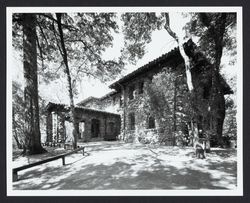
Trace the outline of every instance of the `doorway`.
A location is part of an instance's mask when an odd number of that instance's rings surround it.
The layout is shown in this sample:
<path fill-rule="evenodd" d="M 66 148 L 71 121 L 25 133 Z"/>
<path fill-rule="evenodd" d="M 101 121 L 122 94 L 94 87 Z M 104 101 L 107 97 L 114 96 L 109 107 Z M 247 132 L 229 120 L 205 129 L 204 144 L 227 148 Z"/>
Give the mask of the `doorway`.
<path fill-rule="evenodd" d="M 100 131 L 100 121 L 97 119 L 92 119 L 91 122 L 91 137 L 94 138 L 99 137 Z"/>

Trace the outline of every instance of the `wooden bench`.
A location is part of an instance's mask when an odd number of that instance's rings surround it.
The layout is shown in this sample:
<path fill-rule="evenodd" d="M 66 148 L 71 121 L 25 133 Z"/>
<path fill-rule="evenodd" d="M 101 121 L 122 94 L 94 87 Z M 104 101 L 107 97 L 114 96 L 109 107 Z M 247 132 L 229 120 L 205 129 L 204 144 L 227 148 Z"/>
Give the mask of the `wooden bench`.
<path fill-rule="evenodd" d="M 70 152 L 55 156 L 49 158 L 36 162 L 26 165 L 15 168 L 12 171 L 13 177 L 13 181 L 17 181 L 18 179 L 18 172 L 22 170 L 23 170 L 36 166 L 53 161 L 58 159 L 62 159 L 62 165 L 65 165 L 65 157 L 72 154 L 82 150 L 84 156 L 84 148 L 86 147 L 80 147 L 75 150 L 71 151 Z"/>

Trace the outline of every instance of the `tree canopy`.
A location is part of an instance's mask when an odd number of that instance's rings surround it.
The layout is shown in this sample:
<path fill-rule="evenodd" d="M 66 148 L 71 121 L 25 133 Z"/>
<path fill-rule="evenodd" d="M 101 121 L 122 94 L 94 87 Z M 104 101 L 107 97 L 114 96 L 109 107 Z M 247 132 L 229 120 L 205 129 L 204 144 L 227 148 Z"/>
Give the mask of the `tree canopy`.
<path fill-rule="evenodd" d="M 103 59 L 102 55 L 106 48 L 112 45 L 112 32 L 117 32 L 118 27 L 115 20 L 115 14 L 113 13 L 37 13 L 32 15 L 16 14 L 13 15 L 13 34 L 14 47 L 18 49 L 24 49 L 24 56 L 26 55 L 31 56 L 29 61 L 34 61 L 33 66 L 37 64 L 37 58 L 40 62 L 40 74 L 51 79 L 58 77 L 60 77 L 64 72 L 67 79 L 67 86 L 69 95 L 71 114 L 75 128 L 74 132 L 77 133 L 77 128 L 75 120 L 73 90 L 76 85 L 76 82 L 84 75 L 96 77 L 103 81 L 109 80 L 119 73 L 123 65 L 121 58 L 117 60 L 107 60 Z M 30 35 L 34 41 L 32 44 L 33 51 L 27 52 L 27 48 L 25 51 L 26 38 L 24 38 L 22 44 L 21 39 L 27 26 L 33 26 L 32 27 L 36 34 Z M 38 94 L 37 81 L 37 70 L 35 70 L 33 74 L 29 78 L 34 79 L 34 83 L 29 85 L 37 88 L 33 90 L 34 94 Z M 34 16 L 34 24 L 28 25 L 26 21 L 24 21 L 24 16 Z M 60 66 L 56 71 L 50 72 L 49 66 L 51 62 Z M 27 70 L 26 66 L 24 62 L 24 70 Z M 76 148 L 76 139 L 73 146 Z M 35 50 L 38 50 L 39 54 L 37 54 Z M 28 104 L 28 100 L 24 102 Z M 24 76 L 27 75 L 24 71 Z M 25 86 L 26 90 L 28 86 Z"/>
<path fill-rule="evenodd" d="M 112 46 L 113 40 L 113 34 L 118 32 L 118 26 L 116 22 L 116 13 L 62 13 L 62 27 L 64 31 L 64 36 L 65 46 L 67 50 L 69 64 L 71 68 L 71 73 L 74 81 L 80 79 L 82 75 L 92 76 L 103 81 L 110 80 L 120 73 L 121 69 L 124 65 L 121 58 L 110 60 L 105 60 L 102 56 L 106 49 Z M 56 25 L 57 21 L 54 13 L 37 13 L 37 27 L 38 57 L 40 66 L 39 73 L 45 77 L 46 81 L 48 76 L 52 79 L 59 74 L 62 69 L 63 60 L 60 56 L 62 50 L 60 46 L 60 42 L 58 30 Z M 13 19 L 14 41 L 13 45 L 17 48 L 21 48 L 20 37 L 22 36 L 22 32 L 20 22 L 20 14 L 14 14 Z M 50 69 L 51 64 L 59 68 Z"/>

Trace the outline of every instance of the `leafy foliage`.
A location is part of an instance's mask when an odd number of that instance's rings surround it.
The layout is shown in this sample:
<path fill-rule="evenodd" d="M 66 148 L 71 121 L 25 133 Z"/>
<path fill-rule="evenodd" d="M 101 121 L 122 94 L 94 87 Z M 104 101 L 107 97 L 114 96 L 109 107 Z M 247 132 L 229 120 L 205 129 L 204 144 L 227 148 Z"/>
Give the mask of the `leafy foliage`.
<path fill-rule="evenodd" d="M 76 82 L 82 79 L 83 76 L 92 76 L 104 81 L 114 78 L 120 71 L 123 66 L 121 58 L 117 60 L 105 60 L 101 57 L 107 47 L 112 46 L 113 37 L 112 36 L 112 32 L 117 32 L 118 27 L 115 20 L 115 13 L 58 13 L 54 14 L 50 13 L 39 13 L 33 14 L 35 21 L 34 26 L 32 30 L 35 31 L 35 39 L 33 34 L 33 48 L 37 49 L 39 53 L 39 59 L 41 63 L 40 74 L 41 76 L 45 76 L 47 82 L 55 78 L 61 77 L 64 72 L 67 79 L 67 86 L 69 97 L 73 122 L 76 127 L 74 107 L 73 93 L 76 93 Z M 14 44 L 21 40 L 21 36 L 25 34 L 21 25 L 28 26 L 21 14 L 13 14 L 13 31 L 19 34 L 14 35 Z M 37 65 L 37 54 L 34 50 L 29 52 L 29 56 L 33 57 L 33 62 Z M 56 63 L 60 65 L 55 71 L 50 72 L 49 66 Z M 37 86 L 36 84 L 34 94 L 38 92 Z M 37 72 L 32 75 L 36 75 L 32 79 L 37 78 Z M 16 46 L 16 48 L 22 48 L 22 46 Z M 74 142 L 74 147 L 76 147 L 76 142 Z M 77 131 L 75 126 L 75 135 Z"/>
<path fill-rule="evenodd" d="M 129 61 L 129 62 L 136 63 L 138 59 L 140 59 L 144 56 L 145 52 L 145 45 L 151 42 L 151 36 L 153 31 L 162 29 L 163 23 L 163 18 L 161 17 L 156 16 L 156 13 L 124 13 L 122 16 L 122 21 L 124 22 L 123 31 L 123 32 L 125 36 L 125 46 L 122 52 L 123 52 L 123 57 Z"/>
<path fill-rule="evenodd" d="M 73 86 L 76 87 L 76 82 L 80 80 L 85 76 L 89 77 L 90 76 L 105 81 L 114 79 L 120 72 L 124 65 L 122 58 L 110 60 L 105 60 L 102 56 L 108 47 L 111 47 L 113 42 L 113 34 L 118 32 L 118 26 L 116 22 L 116 14 L 112 13 L 62 13 L 62 27 L 64 31 L 64 39 L 68 57 Z M 37 31 L 38 57 L 40 66 L 39 71 L 39 75 L 41 75 L 43 79 L 42 80 L 48 83 L 50 81 L 58 78 L 62 76 L 64 72 L 63 67 L 63 61 L 61 56 L 62 50 L 60 46 L 60 40 L 58 30 L 56 25 L 57 21 L 54 13 L 37 13 L 37 26 L 36 33 Z M 13 36 L 14 43 L 13 44 L 15 48 L 22 48 L 21 38 L 22 36 L 22 31 L 20 14 L 17 13 L 13 15 Z"/>
<path fill-rule="evenodd" d="M 21 84 L 13 80 L 12 85 L 12 129 L 13 133 L 12 134 L 15 141 L 14 145 L 21 149 L 22 149 L 24 144 L 25 144 L 25 127 L 24 129 L 25 123 L 25 113 L 24 108 L 25 110 L 24 96 L 24 92 L 23 92 Z M 41 131 L 42 137 L 45 133 L 46 107 L 46 102 L 40 96 L 39 101 L 39 109 L 40 121 Z"/>
<path fill-rule="evenodd" d="M 233 59 L 229 62 L 234 63 L 236 59 L 236 13 L 191 13 L 191 19 L 189 23 L 188 22 L 184 29 L 187 31 L 187 36 L 194 36 L 199 37 L 199 45 L 201 49 L 209 59 L 210 59 L 211 63 L 215 63 L 216 55 L 218 51 L 218 43 L 221 43 L 221 45 L 227 54 Z"/>
<path fill-rule="evenodd" d="M 165 68 L 165 70 L 159 73 L 153 77 L 152 82 L 148 86 L 147 91 L 147 95 L 149 99 L 150 106 L 150 110 L 160 123 L 160 127 L 163 128 L 167 137 L 176 137 L 177 143 L 184 144 L 185 141 L 188 145 L 188 141 L 189 142 L 187 126 L 190 121 L 191 109 L 189 105 L 188 99 L 188 90 L 183 75 L 178 72 L 174 72 L 169 68 Z M 163 140 L 165 138 L 160 138 Z"/>
<path fill-rule="evenodd" d="M 233 77 L 229 82 L 235 94 L 227 96 L 225 105 L 226 107 L 226 114 L 223 129 L 223 138 L 224 136 L 226 140 L 236 140 L 237 138 L 237 122 L 236 117 L 237 113 L 236 96 L 235 98 L 236 92 L 236 77 Z"/>
<path fill-rule="evenodd" d="M 13 80 L 12 87 L 12 99 L 13 97 L 12 106 L 12 125 L 13 137 L 15 141 L 18 148 L 23 148 L 24 142 L 24 122 L 25 117 L 24 113 L 24 109 L 23 92 L 20 84 L 14 81 Z"/>

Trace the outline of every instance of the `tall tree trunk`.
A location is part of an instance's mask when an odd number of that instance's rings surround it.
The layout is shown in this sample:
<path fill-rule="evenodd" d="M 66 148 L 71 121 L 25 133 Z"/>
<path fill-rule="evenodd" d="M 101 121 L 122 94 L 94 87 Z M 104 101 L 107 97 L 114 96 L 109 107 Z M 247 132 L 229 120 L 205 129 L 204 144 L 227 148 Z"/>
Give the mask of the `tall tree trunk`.
<path fill-rule="evenodd" d="M 61 18 L 62 14 L 60 13 L 56 13 L 57 22 L 60 39 L 62 51 L 62 55 L 65 67 L 65 72 L 67 76 L 67 85 L 70 101 L 70 111 L 74 129 L 73 132 L 73 148 L 76 149 L 77 147 L 78 130 L 78 125 L 76 121 L 75 109 L 73 95 L 71 79 L 68 62 L 67 49 L 66 51 L 64 40 L 62 27 Z"/>
<path fill-rule="evenodd" d="M 31 14 L 27 13 L 28 14 L 23 14 L 23 60 L 24 82 L 25 82 L 24 89 L 25 116 L 25 144 L 23 153 L 28 154 L 37 154 L 42 153 L 47 151 L 41 146 L 41 141 L 40 126 L 39 117 L 38 94 L 37 67 L 37 61 L 36 38 L 36 18 L 35 14 Z"/>
<path fill-rule="evenodd" d="M 189 58 L 185 52 L 184 48 L 175 32 L 174 33 L 170 27 L 169 18 L 169 14 L 167 13 L 165 13 L 165 18 L 166 22 L 164 27 L 169 34 L 169 35 L 175 39 L 178 44 L 179 50 L 182 57 L 184 61 L 186 76 L 188 89 L 190 94 L 191 102 L 195 101 L 195 97 L 194 88 L 192 80 L 191 67 L 190 59 Z M 195 108 L 193 108 L 193 117 L 191 122 L 193 122 L 192 124 L 192 128 L 191 128 L 193 136 L 193 139 L 194 147 L 198 141 L 199 137 L 198 134 L 197 117 Z M 192 104 L 191 106 L 193 106 Z"/>
<path fill-rule="evenodd" d="M 222 146 L 223 144 L 222 136 L 223 126 L 225 115 L 225 100 L 224 95 L 220 81 L 220 69 L 221 59 L 223 52 L 223 39 L 225 31 L 227 14 L 225 13 L 221 13 L 220 18 L 219 17 L 217 28 L 214 27 L 211 29 L 213 33 L 213 37 L 215 46 L 215 54 L 213 63 L 212 76 L 212 95 L 210 99 L 210 102 L 213 107 L 213 110 L 211 111 L 211 115 L 215 121 L 216 122 L 215 126 L 216 126 L 215 132 L 217 135 L 218 144 Z"/>
<path fill-rule="evenodd" d="M 176 135 L 177 131 L 176 133 L 177 129 L 177 118 L 176 114 L 177 108 L 177 79 L 175 79 L 174 84 L 174 99 L 173 114 L 173 129 L 174 133 L 173 146 L 177 145 L 176 144 Z"/>

